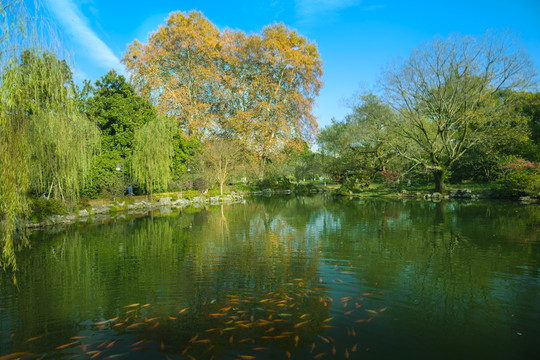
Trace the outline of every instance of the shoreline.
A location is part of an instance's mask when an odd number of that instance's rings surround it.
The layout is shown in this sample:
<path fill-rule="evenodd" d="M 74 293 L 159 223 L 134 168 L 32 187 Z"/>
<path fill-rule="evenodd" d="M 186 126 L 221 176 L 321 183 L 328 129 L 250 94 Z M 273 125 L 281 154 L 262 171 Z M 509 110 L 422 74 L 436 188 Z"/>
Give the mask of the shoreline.
<path fill-rule="evenodd" d="M 152 202 L 144 200 L 139 201 L 129 204 L 125 201 L 114 201 L 111 203 L 89 205 L 84 209 L 64 215 L 52 215 L 47 217 L 39 222 L 27 221 L 25 225 L 25 229 L 38 230 L 59 225 L 71 225 L 77 223 L 103 223 L 113 219 L 125 218 L 126 215 L 145 216 L 157 209 L 163 214 L 171 213 L 174 210 L 181 210 L 190 206 L 199 207 L 206 205 L 227 205 L 241 203 L 245 202 L 244 195 L 229 195 L 206 198 L 201 196 L 195 197 L 191 200 L 182 198 L 173 201 L 171 197 L 163 197 L 156 201 Z"/>
<path fill-rule="evenodd" d="M 401 192 L 386 192 L 365 190 L 361 192 L 344 195 L 335 194 L 336 189 L 326 188 L 317 188 L 312 190 L 295 191 L 294 189 L 282 190 L 265 189 L 261 191 L 254 191 L 240 195 L 236 194 L 211 197 L 206 198 L 202 196 L 195 197 L 191 200 L 184 198 L 174 200 L 170 197 L 162 197 L 153 202 L 142 200 L 129 204 L 125 201 L 104 202 L 100 204 L 89 205 L 84 209 L 64 215 L 52 215 L 38 222 L 26 221 L 25 228 L 32 230 L 38 230 L 61 225 L 69 225 L 80 223 L 100 224 L 112 220 L 125 219 L 127 215 L 139 217 L 147 216 L 151 212 L 158 210 L 160 214 L 168 214 L 175 210 L 181 210 L 192 206 L 198 208 L 204 205 L 227 205 L 241 203 L 245 203 L 247 197 L 282 195 L 307 194 L 325 193 L 340 198 L 386 198 L 406 200 L 414 200 L 434 202 L 440 202 L 445 200 L 456 201 L 463 200 L 472 201 L 495 200 L 519 201 L 523 204 L 540 204 L 540 199 L 535 197 L 527 196 L 508 198 L 501 197 L 497 192 L 489 191 L 476 192 L 466 189 L 449 191 L 444 194 L 434 192 L 401 190 Z"/>

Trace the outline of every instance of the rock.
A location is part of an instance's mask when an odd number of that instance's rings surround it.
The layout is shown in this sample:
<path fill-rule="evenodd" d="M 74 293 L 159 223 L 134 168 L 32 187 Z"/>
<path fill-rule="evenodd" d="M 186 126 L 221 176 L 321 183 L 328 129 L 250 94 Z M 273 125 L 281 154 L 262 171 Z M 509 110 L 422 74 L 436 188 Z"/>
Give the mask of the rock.
<path fill-rule="evenodd" d="M 172 213 L 172 208 L 169 206 L 161 206 L 159 210 L 160 214 L 168 214 Z"/>
<path fill-rule="evenodd" d="M 106 205 L 95 205 L 93 206 L 92 207 L 92 212 L 95 214 L 101 214 L 108 213 L 110 210 L 108 206 Z"/>
<path fill-rule="evenodd" d="M 87 217 L 89 216 L 89 212 L 85 209 L 81 210 L 80 210 L 78 214 L 79 217 Z"/>
<path fill-rule="evenodd" d="M 430 200 L 431 198 L 431 194 L 424 194 L 423 198 L 425 199 L 423 200 Z"/>
<path fill-rule="evenodd" d="M 193 202 L 198 203 L 200 203 L 204 202 L 204 197 L 200 196 L 195 197 L 193 198 Z"/>
<path fill-rule="evenodd" d="M 158 200 L 158 204 L 161 205 L 170 205 L 171 203 L 172 198 L 170 197 L 163 197 Z"/>
<path fill-rule="evenodd" d="M 441 197 L 441 193 L 437 192 L 433 192 L 431 196 L 434 198 L 439 198 Z"/>
<path fill-rule="evenodd" d="M 121 207 L 124 207 L 125 203 L 125 201 L 121 202 L 121 203 L 117 201 L 116 204 Z"/>
<path fill-rule="evenodd" d="M 184 199 L 181 199 L 171 202 L 172 205 L 178 207 L 180 207 L 188 205 L 192 202 L 191 201 Z"/>
<path fill-rule="evenodd" d="M 219 196 L 215 196 L 217 197 L 211 197 L 210 199 L 210 203 L 214 204 L 218 204 L 220 200 Z"/>

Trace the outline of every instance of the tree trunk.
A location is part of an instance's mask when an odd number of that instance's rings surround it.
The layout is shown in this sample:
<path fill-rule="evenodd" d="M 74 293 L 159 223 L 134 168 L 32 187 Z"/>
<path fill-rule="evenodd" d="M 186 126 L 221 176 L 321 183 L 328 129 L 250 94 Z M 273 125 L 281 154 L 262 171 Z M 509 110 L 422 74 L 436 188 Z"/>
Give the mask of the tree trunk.
<path fill-rule="evenodd" d="M 220 182 L 220 196 L 224 195 L 223 194 L 223 182 Z"/>
<path fill-rule="evenodd" d="M 150 182 L 149 190 L 150 190 L 149 198 L 150 202 L 153 202 L 153 189 L 152 182 Z"/>
<path fill-rule="evenodd" d="M 444 182 L 444 178 L 446 173 L 446 169 L 440 169 L 442 170 L 437 170 L 432 174 L 434 174 L 435 188 L 435 192 L 438 192 L 442 194 L 446 190 Z"/>

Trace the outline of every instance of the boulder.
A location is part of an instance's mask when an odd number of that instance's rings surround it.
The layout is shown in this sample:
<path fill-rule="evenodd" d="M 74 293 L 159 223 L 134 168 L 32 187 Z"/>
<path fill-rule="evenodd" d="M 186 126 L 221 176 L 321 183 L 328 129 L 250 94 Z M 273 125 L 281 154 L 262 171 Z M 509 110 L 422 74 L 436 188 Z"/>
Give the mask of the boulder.
<path fill-rule="evenodd" d="M 78 214 L 79 217 L 88 217 L 90 215 L 88 211 L 85 209 L 81 210 L 80 210 Z"/>
<path fill-rule="evenodd" d="M 158 205 L 170 205 L 171 203 L 172 198 L 170 197 L 163 197 L 158 200 Z"/>

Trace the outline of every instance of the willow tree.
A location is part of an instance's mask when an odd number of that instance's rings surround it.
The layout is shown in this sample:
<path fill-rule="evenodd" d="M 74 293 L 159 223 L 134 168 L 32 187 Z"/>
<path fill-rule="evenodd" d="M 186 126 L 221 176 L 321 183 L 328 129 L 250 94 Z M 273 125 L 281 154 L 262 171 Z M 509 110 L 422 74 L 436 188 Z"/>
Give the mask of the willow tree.
<path fill-rule="evenodd" d="M 35 36 L 38 27 L 23 1 L 14 1 L 10 2 L 2 1 L 0 5 L 0 222 L 0 243 L 2 247 L 2 253 L 0 257 L 0 265 L 4 268 L 9 267 L 16 268 L 13 242 L 19 219 L 28 211 L 28 203 L 26 195 L 29 183 L 28 178 L 27 144 L 23 125 L 26 117 L 19 107 L 20 99 L 16 84 L 21 78 L 15 69 L 18 65 L 16 59 L 24 48 L 36 48 L 41 46 L 42 41 Z"/>
<path fill-rule="evenodd" d="M 0 7 L 0 34 L 11 34 L 0 38 L 0 170 L 0 214 L 2 221 L 1 232 L 3 249 L 0 262 L 3 267 L 16 268 L 13 242 L 16 231 L 28 209 L 28 191 L 41 192 L 56 186 L 58 193 L 71 197 L 75 196 L 83 180 L 97 137 L 97 130 L 79 112 L 74 97 L 75 89 L 67 62 L 60 60 L 54 52 L 59 47 L 48 42 L 55 35 L 53 30 L 45 40 L 39 38 L 48 22 L 42 16 L 38 1 L 28 12 L 23 1 L 14 1 Z"/>
<path fill-rule="evenodd" d="M 153 191 L 157 188 L 165 188 L 170 180 L 171 176 L 172 159 L 174 155 L 173 146 L 174 124 L 170 117 L 159 116 L 154 120 L 149 122 L 135 132 L 134 141 L 134 150 L 132 158 L 132 174 L 135 180 L 139 182 L 146 190 L 149 196 L 151 202 L 153 199 Z"/>
<path fill-rule="evenodd" d="M 21 76 L 19 87 L 22 93 L 20 106 L 27 115 L 25 130 L 28 146 L 28 159 L 30 163 L 30 190 L 38 194 L 46 194 L 48 199 L 53 189 L 55 197 L 74 199 L 78 196 L 79 190 L 83 187 L 89 172 L 92 155 L 97 151 L 99 143 L 99 131 L 96 125 L 90 122 L 84 114 L 79 113 L 74 97 L 76 89 L 73 83 L 71 71 L 65 60 L 60 60 L 51 52 L 37 53 L 25 51 L 16 70 Z"/>
<path fill-rule="evenodd" d="M 512 103 L 512 98 L 503 98 L 498 95 L 505 90 L 521 91 L 532 87 L 535 76 L 532 65 L 527 55 L 519 45 L 515 37 L 508 33 L 498 32 L 488 32 L 482 37 L 468 37 L 454 36 L 444 39 L 437 39 L 413 51 L 409 59 L 395 64 L 384 73 L 383 86 L 390 101 L 401 118 L 399 124 L 393 128 L 395 132 L 393 147 L 400 155 L 432 172 L 435 179 L 435 191 L 444 191 L 444 178 L 450 166 L 457 161 L 474 146 L 485 139 L 486 128 L 494 125 L 493 119 L 500 119 L 499 114 Z"/>

